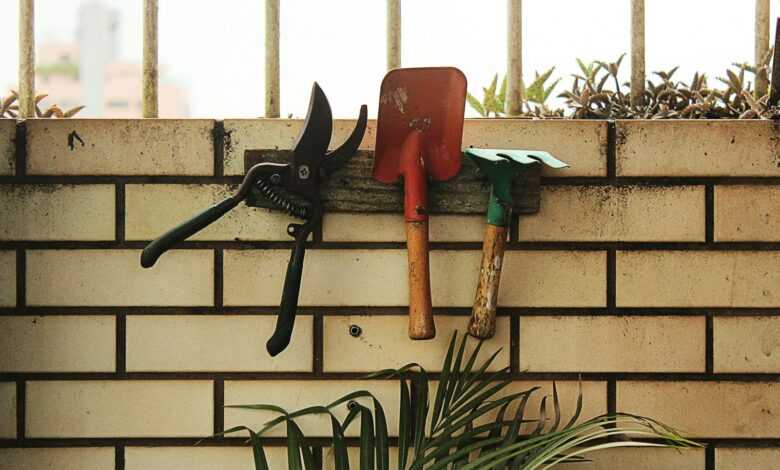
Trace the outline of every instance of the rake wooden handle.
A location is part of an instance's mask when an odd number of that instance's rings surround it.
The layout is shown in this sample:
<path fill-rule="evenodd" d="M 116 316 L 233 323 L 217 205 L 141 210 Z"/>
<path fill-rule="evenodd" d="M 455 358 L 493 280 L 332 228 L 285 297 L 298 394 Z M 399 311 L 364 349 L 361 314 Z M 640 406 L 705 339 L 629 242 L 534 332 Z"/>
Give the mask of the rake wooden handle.
<path fill-rule="evenodd" d="M 422 221 L 406 221 L 407 248 L 408 254 L 409 282 L 409 338 L 417 340 L 430 339 L 435 337 L 435 326 L 432 311 L 430 288 L 428 237 L 428 220 Z"/>
<path fill-rule="evenodd" d="M 468 328 L 469 334 L 475 337 L 484 339 L 492 337 L 495 333 L 496 311 L 501 272 L 506 241 L 507 227 L 497 226 L 490 224 L 486 224 L 482 259 L 474 304 Z"/>

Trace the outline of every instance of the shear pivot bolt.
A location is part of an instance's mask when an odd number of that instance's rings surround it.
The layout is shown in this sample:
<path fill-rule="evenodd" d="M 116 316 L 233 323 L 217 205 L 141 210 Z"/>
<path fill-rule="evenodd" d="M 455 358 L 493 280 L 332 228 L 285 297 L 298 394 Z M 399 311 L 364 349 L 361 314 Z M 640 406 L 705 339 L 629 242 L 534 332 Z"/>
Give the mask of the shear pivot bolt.
<path fill-rule="evenodd" d="M 309 178 L 310 174 L 310 168 L 306 165 L 302 165 L 298 167 L 298 174 L 299 178 L 304 180 Z"/>
<path fill-rule="evenodd" d="M 351 324 L 349 328 L 349 334 L 353 337 L 359 337 L 362 333 L 362 329 L 359 325 Z"/>
<path fill-rule="evenodd" d="M 281 181 L 281 176 L 277 173 L 275 173 L 270 176 L 270 182 L 273 184 L 279 184 Z"/>

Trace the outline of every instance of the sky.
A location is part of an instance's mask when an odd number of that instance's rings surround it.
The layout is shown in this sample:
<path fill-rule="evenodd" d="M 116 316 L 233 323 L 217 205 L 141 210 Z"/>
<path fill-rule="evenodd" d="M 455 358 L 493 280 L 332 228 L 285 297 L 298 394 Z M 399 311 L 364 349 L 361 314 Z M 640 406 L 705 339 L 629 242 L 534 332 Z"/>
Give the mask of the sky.
<path fill-rule="evenodd" d="M 159 0 L 159 61 L 166 71 L 162 79 L 184 85 L 189 95 L 191 116 L 212 118 L 259 117 L 264 113 L 264 0 Z M 318 81 L 328 97 L 335 117 L 356 117 L 360 104 L 368 103 L 370 116 L 376 114 L 380 81 L 385 72 L 385 0 L 281 0 L 281 116 L 304 117 L 312 81 Z M 712 83 L 733 62 L 753 62 L 754 38 L 754 0 L 646 0 L 646 57 L 648 73 L 681 65 L 675 77 L 688 82 L 696 70 L 707 73 Z M 504 74 L 506 61 L 506 0 L 404 0 L 402 6 L 402 66 L 454 65 L 465 72 L 470 92 L 479 98 L 495 73 Z M 526 84 L 533 78 L 533 72 L 555 67 L 554 76 L 563 78 L 555 94 L 571 83 L 570 74 L 577 72 L 575 58 L 613 61 L 630 48 L 630 0 L 523 0 L 523 61 Z M 78 6 L 83 0 L 36 0 L 36 41 L 71 40 L 75 35 Z M 16 83 L 18 60 L 18 0 L 0 0 L 0 17 L 5 27 L 0 29 L 0 86 Z M 124 61 L 141 63 L 142 0 L 101 0 L 120 11 L 120 56 Z M 631 62 L 627 56 L 620 70 L 627 81 Z M 772 18 L 780 13 L 780 0 L 771 0 Z"/>

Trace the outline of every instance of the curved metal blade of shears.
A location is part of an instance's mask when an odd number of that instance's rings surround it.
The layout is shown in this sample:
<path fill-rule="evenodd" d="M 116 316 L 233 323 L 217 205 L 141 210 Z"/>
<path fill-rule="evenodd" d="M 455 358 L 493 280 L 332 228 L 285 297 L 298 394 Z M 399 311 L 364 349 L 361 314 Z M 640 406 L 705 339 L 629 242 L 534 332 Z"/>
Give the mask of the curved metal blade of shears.
<path fill-rule="evenodd" d="M 293 147 L 292 177 L 288 189 L 310 197 L 316 195 L 319 171 L 320 166 L 327 151 L 331 136 L 332 128 L 332 115 L 330 106 L 327 98 L 319 85 L 315 82 L 312 87 L 311 97 L 307 114 L 303 127 Z"/>
<path fill-rule="evenodd" d="M 367 105 L 361 105 L 360 112 L 355 127 L 350 135 L 343 144 L 326 155 L 321 167 L 327 176 L 334 171 L 344 166 L 350 158 L 352 158 L 358 149 L 365 132 L 367 124 Z"/>

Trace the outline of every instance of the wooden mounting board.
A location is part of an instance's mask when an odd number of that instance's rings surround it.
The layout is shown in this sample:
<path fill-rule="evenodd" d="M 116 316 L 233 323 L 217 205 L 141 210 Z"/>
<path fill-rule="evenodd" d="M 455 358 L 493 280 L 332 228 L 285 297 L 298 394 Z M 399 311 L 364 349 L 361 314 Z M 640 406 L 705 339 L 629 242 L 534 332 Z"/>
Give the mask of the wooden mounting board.
<path fill-rule="evenodd" d="M 403 189 L 401 185 L 391 185 L 378 182 L 372 178 L 373 151 L 358 151 L 345 167 L 335 172 L 322 183 L 321 190 L 325 212 L 368 212 L 403 213 Z M 430 206 L 430 214 L 486 214 L 490 188 L 486 180 L 478 174 L 476 165 L 464 157 L 460 172 L 452 180 L 431 184 L 429 188 Z M 514 201 L 513 212 L 521 214 L 530 214 L 538 212 L 540 201 L 540 166 L 533 165 L 518 175 L 513 182 L 512 192 Z M 245 155 L 245 169 L 264 161 L 283 163 L 289 162 L 292 157 L 292 150 L 268 149 L 266 150 L 246 150 Z M 247 199 L 247 205 L 255 207 L 274 208 L 273 204 L 261 195 L 258 190 L 254 190 Z"/>

